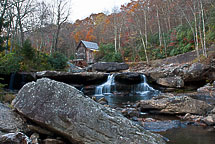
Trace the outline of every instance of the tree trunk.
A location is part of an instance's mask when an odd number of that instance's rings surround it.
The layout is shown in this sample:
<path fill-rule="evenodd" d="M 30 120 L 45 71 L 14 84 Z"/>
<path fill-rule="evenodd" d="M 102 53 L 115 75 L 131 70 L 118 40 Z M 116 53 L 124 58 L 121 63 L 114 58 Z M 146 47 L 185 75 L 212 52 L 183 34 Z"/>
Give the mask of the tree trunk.
<path fill-rule="evenodd" d="M 115 53 L 117 53 L 117 26 L 114 26 L 114 41 Z"/>
<path fill-rule="evenodd" d="M 7 0 L 5 0 L 3 7 L 3 10 L 0 17 L 0 34 L 1 34 L 3 26 L 4 19 L 4 15 L 6 11 L 7 4 Z"/>
<path fill-rule="evenodd" d="M 161 29 L 160 21 L 158 9 L 158 6 L 155 7 L 157 7 L 156 11 L 157 9 L 157 16 L 158 24 L 159 34 L 159 38 L 160 46 L 162 46 L 162 42 Z"/>
<path fill-rule="evenodd" d="M 207 53 L 206 42 L 206 38 L 205 25 L 204 12 L 202 1 L 203 0 L 200 0 L 201 10 L 202 18 L 203 32 L 203 43 L 204 47 L 203 45 L 204 48 L 203 48 L 205 52 L 205 57 L 207 57 Z"/>
<path fill-rule="evenodd" d="M 20 42 L 21 47 L 22 47 L 24 43 L 24 34 L 22 22 L 21 16 L 19 2 L 16 8 L 17 8 L 17 14 L 18 24 L 20 29 L 20 33 L 21 39 L 20 37 L 21 43 Z"/>
<path fill-rule="evenodd" d="M 198 46 L 199 48 L 198 37 L 198 32 L 197 23 L 197 19 L 195 11 L 196 7 L 195 9 L 195 3 L 194 6 L 194 13 L 193 11 L 195 25 L 195 37 L 196 41 L 194 42 L 196 42 L 195 47 L 197 55 L 198 60 L 200 60 L 199 50 Z"/>
<path fill-rule="evenodd" d="M 118 46 L 120 52 L 121 49 L 121 34 L 122 28 L 120 27 L 119 31 L 119 35 L 118 39 L 119 43 Z"/>
<path fill-rule="evenodd" d="M 149 61 L 147 53 L 145 41 L 144 42 L 143 36 L 141 30 L 139 30 L 140 36 L 141 36 L 141 40 L 143 45 L 145 56 L 147 63 L 148 65 L 149 63 Z"/>

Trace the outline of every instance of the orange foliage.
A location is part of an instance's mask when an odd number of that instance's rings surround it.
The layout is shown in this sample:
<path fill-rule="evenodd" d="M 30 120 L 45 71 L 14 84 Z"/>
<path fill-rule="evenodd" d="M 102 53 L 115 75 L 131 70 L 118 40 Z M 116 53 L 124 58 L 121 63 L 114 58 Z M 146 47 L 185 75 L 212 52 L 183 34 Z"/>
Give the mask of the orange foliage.
<path fill-rule="evenodd" d="M 82 32 L 79 31 L 75 33 L 74 36 L 73 36 L 77 44 L 83 37 L 84 37 Z"/>
<path fill-rule="evenodd" d="M 96 39 L 96 38 L 93 34 L 93 28 L 90 28 L 88 32 L 87 33 L 85 40 L 90 41 L 92 41 Z"/>

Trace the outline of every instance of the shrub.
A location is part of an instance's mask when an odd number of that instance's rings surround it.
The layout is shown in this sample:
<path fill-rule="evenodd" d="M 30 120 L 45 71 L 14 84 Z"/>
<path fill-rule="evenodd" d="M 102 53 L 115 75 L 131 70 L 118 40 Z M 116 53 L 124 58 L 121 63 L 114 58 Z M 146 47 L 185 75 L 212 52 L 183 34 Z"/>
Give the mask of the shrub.
<path fill-rule="evenodd" d="M 67 58 L 66 56 L 61 53 L 57 52 L 53 53 L 49 58 L 48 61 L 52 67 L 53 68 L 56 70 L 62 70 L 66 68 L 68 59 Z"/>
<path fill-rule="evenodd" d="M 0 83 L 0 101 L 1 103 L 3 100 L 3 94 L 1 92 L 3 92 L 3 88 L 7 85 Z M 0 78 L 0 80 L 3 80 L 3 78 Z"/>
<path fill-rule="evenodd" d="M 115 50 L 114 45 L 110 43 L 108 44 L 101 44 L 100 46 L 100 50 L 98 55 L 101 61 L 112 62 L 122 62 L 123 60 L 122 61 L 122 57 L 121 53 L 117 52 L 116 54 Z"/>
<path fill-rule="evenodd" d="M 17 56 L 17 55 L 13 53 L 8 53 L 10 54 L 7 54 L 4 56 L 0 58 L 0 73 L 3 74 L 8 74 L 16 72 L 20 70 L 20 66 L 21 58 Z"/>
<path fill-rule="evenodd" d="M 36 71 L 52 70 L 53 69 L 52 66 L 49 61 L 50 57 L 48 54 L 38 52 L 35 60 L 34 61 L 34 69 L 38 70 Z"/>
<path fill-rule="evenodd" d="M 31 60 L 35 57 L 35 51 L 31 44 L 31 41 L 27 39 L 26 41 L 25 39 L 25 41 L 22 48 L 21 49 L 21 54 L 23 55 L 24 59 Z"/>

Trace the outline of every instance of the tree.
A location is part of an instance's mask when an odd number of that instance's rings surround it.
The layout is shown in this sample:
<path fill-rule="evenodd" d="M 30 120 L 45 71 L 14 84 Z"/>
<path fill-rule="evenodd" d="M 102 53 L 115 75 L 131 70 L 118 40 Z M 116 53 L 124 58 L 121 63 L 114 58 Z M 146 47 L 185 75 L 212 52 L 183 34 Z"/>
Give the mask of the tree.
<path fill-rule="evenodd" d="M 24 20 L 28 15 L 28 14 L 34 10 L 33 4 L 33 0 L 14 0 L 13 4 L 16 10 L 16 17 L 19 28 L 20 34 L 20 38 L 21 42 L 20 43 L 21 47 L 23 46 L 25 38 L 24 32 L 24 28 L 23 26 Z"/>
<path fill-rule="evenodd" d="M 62 24 L 66 22 L 69 16 L 70 12 L 70 7 L 68 7 L 70 0 L 65 0 L 67 1 L 61 0 L 55 0 L 54 3 L 54 5 L 52 5 L 53 10 L 52 13 L 52 22 L 55 23 L 56 27 L 56 30 L 53 35 L 53 43 L 51 48 L 50 53 L 52 53 L 52 50 L 57 51 L 58 51 L 58 45 L 59 35 L 61 28 Z"/>

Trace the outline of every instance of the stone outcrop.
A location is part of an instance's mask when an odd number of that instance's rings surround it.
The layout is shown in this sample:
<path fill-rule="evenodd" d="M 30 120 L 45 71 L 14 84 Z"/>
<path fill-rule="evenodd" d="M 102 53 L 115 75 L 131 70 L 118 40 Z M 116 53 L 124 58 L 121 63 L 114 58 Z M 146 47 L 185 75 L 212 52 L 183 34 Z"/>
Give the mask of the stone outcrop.
<path fill-rule="evenodd" d="M 12 133 L 18 131 L 27 131 L 27 130 L 26 126 L 27 127 L 24 123 L 23 119 L 18 115 L 14 112 L 8 107 L 0 103 L 0 135 L 2 135 L 8 133 Z"/>
<path fill-rule="evenodd" d="M 46 77 L 47 78 L 48 78 L 62 82 L 70 84 L 83 84 L 87 85 L 98 84 L 106 81 L 108 75 L 107 73 L 89 72 L 75 73 L 67 72 L 49 71 L 43 71 L 41 72 L 37 72 L 36 75 L 37 79 Z"/>
<path fill-rule="evenodd" d="M 115 77 L 115 81 L 120 83 L 127 84 L 137 84 L 141 82 L 142 80 L 141 79 L 141 75 L 138 73 L 119 73 L 121 74 L 117 74 Z"/>
<path fill-rule="evenodd" d="M 22 114 L 29 119 L 39 124 L 45 128 L 54 132 L 69 140 L 72 143 L 88 143 L 86 144 L 95 143 L 124 143 L 122 144 L 139 143 L 154 144 L 158 143 L 160 144 L 165 143 L 161 136 L 151 133 L 145 130 L 140 126 L 135 124 L 131 121 L 124 117 L 119 113 L 112 109 L 103 106 L 95 102 L 91 99 L 85 96 L 79 91 L 73 87 L 69 85 L 59 82 L 45 78 L 26 84 L 19 92 L 17 96 L 13 102 L 13 105 L 18 112 Z"/>
<path fill-rule="evenodd" d="M 152 67 L 147 68 L 137 71 L 145 74 L 149 80 L 163 86 L 168 87 L 182 88 L 186 86 L 186 84 L 193 82 L 193 84 L 199 84 L 199 82 L 207 80 L 215 80 L 215 69 L 213 66 L 201 63 L 200 63 L 196 62 L 198 63 L 188 64 L 190 63 L 184 64 L 173 64 L 163 65 L 154 68 Z M 173 79 L 175 78 L 180 79 L 180 84 L 178 83 L 175 82 L 177 81 Z M 171 82 L 172 80 L 172 84 Z"/>
<path fill-rule="evenodd" d="M 157 113 L 168 114 L 184 114 L 189 113 L 194 114 L 198 114 L 200 115 L 205 114 L 210 110 L 212 109 L 212 106 L 203 101 L 193 99 L 187 96 L 174 96 L 172 97 L 168 97 L 159 99 L 145 100 L 141 100 L 138 104 L 138 108 L 139 106 L 142 110 L 143 111 L 149 111 Z"/>
<path fill-rule="evenodd" d="M 92 69 L 95 71 L 106 72 L 118 72 L 120 71 L 129 69 L 129 65 L 124 63 L 110 62 L 100 62 L 92 65 Z"/>

